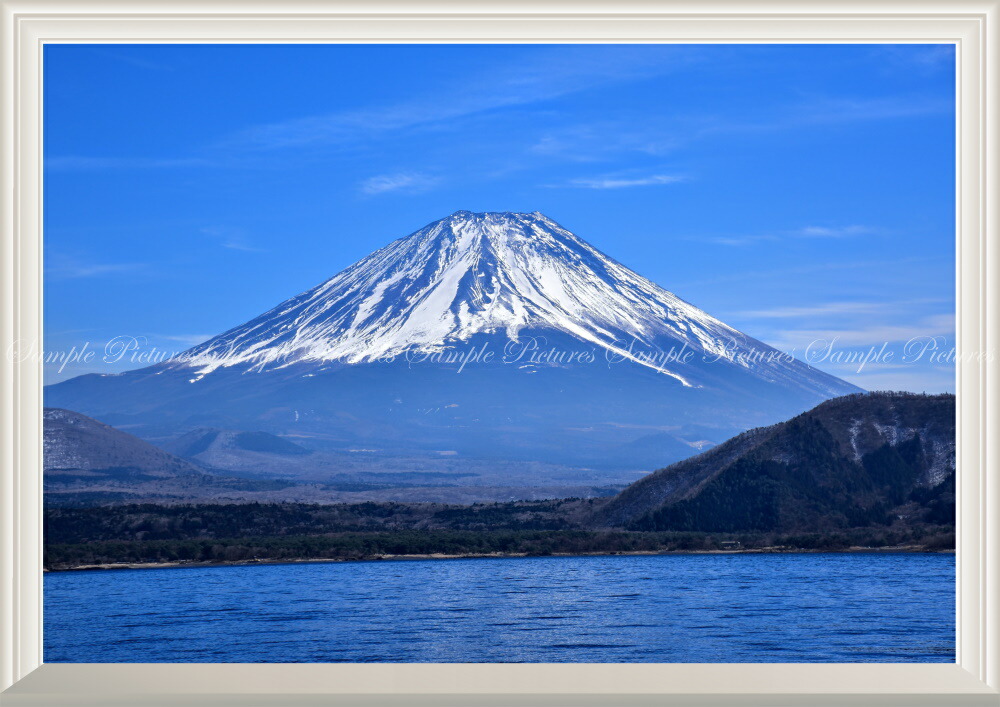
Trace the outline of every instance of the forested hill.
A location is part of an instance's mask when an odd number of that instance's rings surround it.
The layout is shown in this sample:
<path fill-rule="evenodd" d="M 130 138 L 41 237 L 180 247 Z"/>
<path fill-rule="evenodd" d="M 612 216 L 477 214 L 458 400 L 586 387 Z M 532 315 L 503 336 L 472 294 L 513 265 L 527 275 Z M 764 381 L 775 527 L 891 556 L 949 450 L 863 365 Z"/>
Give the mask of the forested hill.
<path fill-rule="evenodd" d="M 601 505 L 592 519 L 592 525 L 643 530 L 696 530 L 706 532 L 832 530 L 852 527 L 888 525 L 894 522 L 944 524 L 954 522 L 955 396 L 879 392 L 844 396 L 826 402 L 786 422 L 746 432 L 705 453 L 652 473 Z"/>

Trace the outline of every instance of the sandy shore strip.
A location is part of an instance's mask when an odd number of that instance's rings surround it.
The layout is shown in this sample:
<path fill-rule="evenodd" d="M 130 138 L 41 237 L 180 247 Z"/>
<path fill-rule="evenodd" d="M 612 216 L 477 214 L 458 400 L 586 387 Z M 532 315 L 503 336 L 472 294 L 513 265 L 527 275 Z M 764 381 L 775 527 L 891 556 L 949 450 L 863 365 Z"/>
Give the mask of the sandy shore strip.
<path fill-rule="evenodd" d="M 524 553 L 451 554 L 439 553 L 393 555 L 389 554 L 350 558 L 312 558 L 258 559 L 227 561 L 185 561 L 83 564 L 79 565 L 46 567 L 43 572 L 89 571 L 99 570 L 191 568 L 234 566 L 387 561 L 410 561 L 540 557 L 592 557 L 617 556 L 697 555 L 772 554 L 823 554 L 912 553 L 954 554 L 954 549 L 932 550 L 916 545 L 877 547 L 852 547 L 841 550 L 821 550 L 779 547 L 715 550 L 636 551 L 577 553 L 554 553 L 546 555 L 531 555 Z"/>

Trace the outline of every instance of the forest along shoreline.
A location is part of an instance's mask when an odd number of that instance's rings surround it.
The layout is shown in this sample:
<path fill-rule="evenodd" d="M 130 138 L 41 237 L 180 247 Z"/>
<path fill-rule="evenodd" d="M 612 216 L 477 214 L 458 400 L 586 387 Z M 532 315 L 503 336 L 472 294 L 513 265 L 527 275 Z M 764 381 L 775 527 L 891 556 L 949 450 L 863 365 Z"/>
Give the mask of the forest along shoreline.
<path fill-rule="evenodd" d="M 466 506 L 378 503 L 330 505 L 292 504 L 201 504 L 166 506 L 143 504 L 89 508 L 46 508 L 44 566 L 47 571 L 98 568 L 164 567 L 326 561 L 359 561 L 383 559 L 447 559 L 451 558 L 808 552 L 938 552 L 954 550 L 954 526 L 900 521 L 888 525 L 828 530 L 824 532 L 746 532 L 650 531 L 586 526 L 602 499 L 563 499 L 555 500 Z"/>
<path fill-rule="evenodd" d="M 644 476 L 612 497 L 469 504 L 375 502 L 330 504 L 233 502 L 156 497 L 143 502 L 98 505 L 77 490 L 83 479 L 94 479 L 96 464 L 90 464 L 86 474 L 47 469 L 46 483 L 75 493 L 46 493 L 44 567 L 50 570 L 89 567 L 418 558 L 749 552 L 794 552 L 947 551 L 955 548 L 955 401 L 952 395 L 921 395 L 887 392 L 850 395 L 830 400 L 783 423 L 747 431 L 714 448 Z M 182 459 L 167 458 L 140 440 L 125 444 L 118 431 L 111 447 L 141 450 L 158 464 L 172 462 L 183 479 L 195 474 Z M 104 474 L 128 481 L 134 469 L 116 466 Z M 97 445 L 76 445 L 60 458 L 75 459 Z M 72 430 L 99 429 L 76 416 Z M 63 424 L 72 414 L 53 410 L 54 422 Z"/>

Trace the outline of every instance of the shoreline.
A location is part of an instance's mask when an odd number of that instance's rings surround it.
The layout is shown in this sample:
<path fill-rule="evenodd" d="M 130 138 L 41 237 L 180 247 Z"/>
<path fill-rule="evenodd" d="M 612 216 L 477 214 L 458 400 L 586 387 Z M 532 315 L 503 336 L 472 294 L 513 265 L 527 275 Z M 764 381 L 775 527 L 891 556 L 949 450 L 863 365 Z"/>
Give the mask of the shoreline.
<path fill-rule="evenodd" d="M 43 573 L 53 573 L 86 571 L 136 569 L 168 569 L 320 563 L 450 560 L 469 559 L 505 559 L 535 557 L 596 557 L 629 556 L 728 555 L 747 554 L 869 554 L 892 553 L 923 554 L 955 554 L 955 549 L 930 549 L 917 545 L 880 547 L 851 547 L 841 550 L 821 550 L 798 548 L 774 547 L 716 550 L 626 551 L 612 552 L 554 553 L 543 555 L 520 553 L 469 553 L 455 554 L 437 553 L 392 555 L 388 554 L 354 558 L 309 558 L 261 559 L 222 561 L 189 561 L 86 564 L 60 567 L 43 568 Z"/>

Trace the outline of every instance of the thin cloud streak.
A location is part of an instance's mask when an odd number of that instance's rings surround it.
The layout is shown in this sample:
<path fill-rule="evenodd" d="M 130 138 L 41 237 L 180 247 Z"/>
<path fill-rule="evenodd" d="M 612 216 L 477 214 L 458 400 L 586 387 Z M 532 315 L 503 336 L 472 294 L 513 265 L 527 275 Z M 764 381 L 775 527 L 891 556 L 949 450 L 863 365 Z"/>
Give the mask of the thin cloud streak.
<path fill-rule="evenodd" d="M 827 315 L 850 315 L 874 313 L 898 313 L 916 305 L 940 304 L 946 301 L 939 298 L 927 298 L 898 301 L 847 301 L 823 303 L 808 306 L 790 307 L 781 307 L 769 309 L 734 312 L 728 315 L 732 317 L 765 318 L 780 318 L 813 317 Z"/>
<path fill-rule="evenodd" d="M 808 226 L 793 230 L 759 234 L 719 236 L 688 236 L 687 239 L 700 242 L 726 246 L 742 247 L 767 242 L 776 242 L 793 238 L 830 239 L 846 238 L 882 234 L 887 232 L 883 229 L 871 226 L 857 225 L 835 227 L 823 226 Z"/>
<path fill-rule="evenodd" d="M 145 60 L 123 52 L 112 51 L 105 47 L 95 46 L 89 50 L 94 54 L 106 57 L 139 68 L 157 71 L 173 71 L 173 67 L 168 65 Z"/>
<path fill-rule="evenodd" d="M 249 127 L 222 140 L 219 147 L 246 150 L 271 150 L 323 145 L 350 144 L 386 133 L 452 120 L 488 111 L 532 104 L 611 84 L 649 78 L 667 73 L 698 58 L 702 52 L 688 47 L 662 47 L 656 53 L 639 47 L 633 50 L 598 56 L 584 51 L 546 52 L 529 60 L 457 82 L 432 100 L 418 99 L 380 107 L 297 118 L 269 124 Z"/>
<path fill-rule="evenodd" d="M 846 97 L 820 97 L 784 107 L 774 118 L 742 122 L 717 122 L 698 131 L 697 136 L 719 133 L 768 132 L 794 128 L 860 122 L 907 118 L 946 113 L 955 110 L 952 101 L 933 98 L 906 96 L 892 96 L 878 99 L 861 99 Z"/>
<path fill-rule="evenodd" d="M 577 60 L 551 54 L 544 60 L 530 61 L 473 76 L 446 88 L 432 100 L 422 98 L 396 104 L 301 117 L 240 129 L 196 150 L 188 157 L 117 157 L 61 155 L 45 159 L 45 170 L 57 172 L 199 168 L 219 168 L 256 165 L 258 159 L 273 151 L 322 147 L 359 151 L 393 135 L 420 128 L 453 129 L 462 118 L 540 103 L 595 88 L 664 75 L 701 58 L 701 52 L 687 47 L 666 47 L 657 54 L 637 51 L 615 54 L 612 60 L 600 60 L 589 54 L 577 54 Z M 780 108 L 772 116 L 755 121 L 735 122 L 712 116 L 686 117 L 664 127 L 662 117 L 643 126 L 642 116 L 633 121 L 570 126 L 537 136 L 526 150 L 528 154 L 578 162 L 590 162 L 629 152 L 658 156 L 691 142 L 716 135 L 783 130 L 839 123 L 906 118 L 943 112 L 954 109 L 950 102 L 919 97 L 895 97 L 872 99 L 822 97 Z M 642 184 L 601 185 L 602 179 L 584 179 L 574 186 L 582 188 L 620 188 Z"/>
<path fill-rule="evenodd" d="M 897 96 L 874 99 L 820 96 L 799 102 L 777 106 L 773 113 L 754 120 L 730 120 L 716 115 L 680 116 L 665 124 L 662 115 L 653 120 L 643 116 L 635 116 L 627 122 L 620 121 L 578 124 L 551 131 L 541 136 L 530 148 L 531 152 L 578 161 L 588 161 L 614 153 L 638 153 L 660 155 L 701 140 L 717 136 L 775 132 L 829 125 L 912 118 L 946 113 L 955 109 L 952 101 L 920 96 Z"/>
<path fill-rule="evenodd" d="M 210 226 L 201 229 L 201 233 L 216 240 L 221 247 L 233 250 L 248 252 L 265 252 L 264 249 L 255 246 L 248 241 L 242 229 L 222 226 Z"/>
<path fill-rule="evenodd" d="M 880 229 L 867 226 L 855 225 L 839 227 L 808 226 L 798 230 L 794 235 L 812 238 L 838 238 L 867 235 L 872 235 L 881 233 Z"/>
<path fill-rule="evenodd" d="M 400 191 L 410 193 L 426 191 L 440 183 L 441 179 L 420 173 L 395 173 L 373 176 L 363 181 L 359 188 L 362 193 L 371 196 Z"/>
<path fill-rule="evenodd" d="M 858 314 L 862 313 L 881 312 L 886 311 L 887 303 L 875 302 L 834 302 L 810 306 L 796 307 L 784 307 L 762 310 L 753 310 L 734 313 L 732 316 L 752 318 L 783 318 L 812 317 L 826 315 Z"/>
<path fill-rule="evenodd" d="M 686 177 L 670 175 L 652 175 L 647 177 L 629 178 L 620 178 L 610 177 L 573 179 L 564 184 L 542 185 L 548 188 L 560 188 L 611 189 L 617 189 L 648 186 L 673 184 L 684 181 Z"/>
<path fill-rule="evenodd" d="M 735 236 L 712 236 L 688 237 L 685 239 L 700 242 L 726 246 L 740 247 L 754 245 L 760 243 L 780 240 L 779 237 L 773 234 L 765 234 L 761 235 Z"/>
<path fill-rule="evenodd" d="M 65 260 L 60 263 L 46 268 L 45 277 L 52 280 L 100 277 L 100 276 L 132 272 L 147 267 L 141 263 L 87 263 Z"/>
<path fill-rule="evenodd" d="M 871 346 L 880 345 L 885 342 L 904 342 L 921 337 L 945 337 L 953 340 L 955 332 L 955 314 L 939 314 L 925 317 L 918 323 L 910 325 L 875 325 L 851 329 L 810 329 L 781 331 L 770 337 L 765 337 L 765 341 L 770 345 L 784 351 L 802 351 L 811 344 L 815 346 L 819 342 L 835 342 L 837 347 L 852 346 Z"/>

